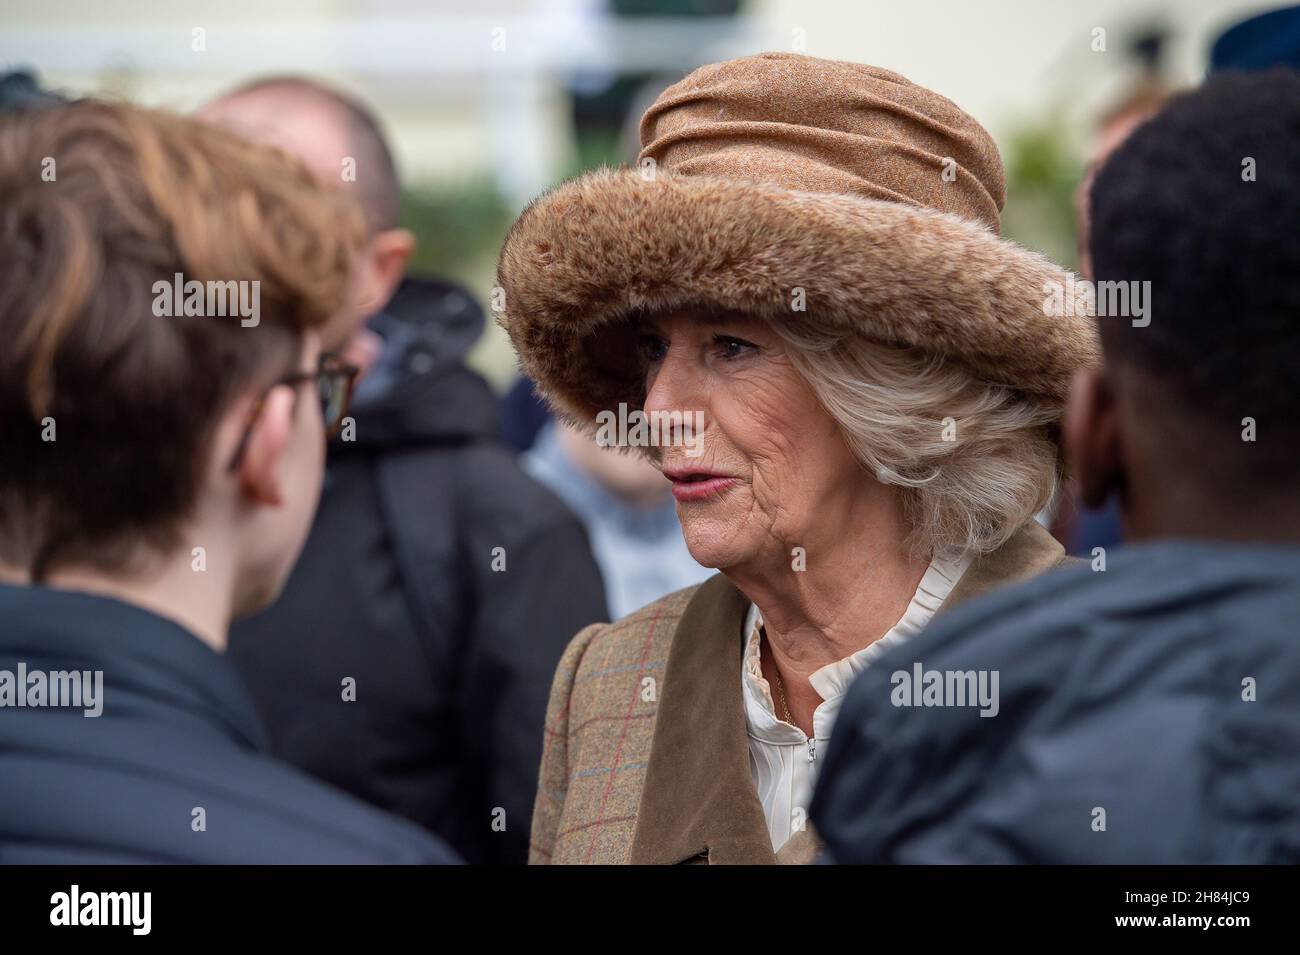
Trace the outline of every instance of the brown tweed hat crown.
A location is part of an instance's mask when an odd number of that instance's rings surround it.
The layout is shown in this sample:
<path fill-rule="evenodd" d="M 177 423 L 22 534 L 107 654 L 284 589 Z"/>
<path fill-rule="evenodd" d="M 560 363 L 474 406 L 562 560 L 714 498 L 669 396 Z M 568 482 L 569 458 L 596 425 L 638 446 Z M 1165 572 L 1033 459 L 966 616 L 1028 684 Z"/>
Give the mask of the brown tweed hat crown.
<path fill-rule="evenodd" d="M 1097 359 L 1096 331 L 1087 316 L 1046 314 L 1047 288 L 1066 288 L 1070 276 L 1040 256 L 997 237 L 1005 183 L 996 144 L 982 127 L 947 99 L 877 67 L 769 52 L 701 68 L 665 91 L 642 118 L 639 168 L 592 172 L 560 186 L 529 205 L 507 235 L 497 272 L 505 303 L 498 319 L 512 338 L 523 368 L 559 410 L 583 424 L 623 401 L 638 409 L 644 401 L 644 372 L 630 314 L 696 305 L 759 315 L 774 321 L 790 317 L 795 289 L 804 289 L 805 318 L 882 343 L 927 350 L 963 364 L 982 379 L 1007 384 L 1040 401 L 1062 405 L 1074 370 Z"/>

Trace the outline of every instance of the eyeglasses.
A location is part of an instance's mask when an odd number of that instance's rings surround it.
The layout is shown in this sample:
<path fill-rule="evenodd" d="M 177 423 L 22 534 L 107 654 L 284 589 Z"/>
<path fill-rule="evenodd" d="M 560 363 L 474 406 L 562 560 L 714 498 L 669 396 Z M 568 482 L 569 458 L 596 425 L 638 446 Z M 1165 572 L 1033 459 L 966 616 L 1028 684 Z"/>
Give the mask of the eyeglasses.
<path fill-rule="evenodd" d="M 318 369 L 311 372 L 296 372 L 280 378 L 261 393 L 250 412 L 249 418 L 228 469 L 231 473 L 237 469 L 251 437 L 252 430 L 265 405 L 268 395 L 275 387 L 284 386 L 296 387 L 307 382 L 315 382 L 327 437 L 333 437 L 341 430 L 349 405 L 355 380 L 359 372 L 358 367 L 343 361 L 333 354 L 321 355 Z"/>

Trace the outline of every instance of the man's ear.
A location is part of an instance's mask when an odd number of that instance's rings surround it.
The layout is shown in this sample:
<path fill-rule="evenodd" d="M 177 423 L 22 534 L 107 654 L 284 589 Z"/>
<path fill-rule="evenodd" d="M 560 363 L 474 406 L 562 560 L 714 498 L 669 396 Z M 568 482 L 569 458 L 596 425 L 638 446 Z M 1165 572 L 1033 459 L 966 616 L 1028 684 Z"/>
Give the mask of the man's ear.
<path fill-rule="evenodd" d="M 268 392 L 260 413 L 252 425 L 238 470 L 241 491 L 259 505 L 278 508 L 284 501 L 280 463 L 292 437 L 295 411 L 295 393 L 292 387 L 279 384 Z"/>
<path fill-rule="evenodd" d="M 1102 506 L 1112 491 L 1119 491 L 1123 485 L 1123 469 L 1121 425 L 1112 385 L 1103 368 L 1091 368 L 1078 371 L 1073 379 L 1063 427 L 1063 438 L 1069 470 L 1078 482 L 1082 500 L 1088 507 L 1095 508 Z"/>
<path fill-rule="evenodd" d="M 415 248 L 415 237 L 410 231 L 403 229 L 392 229 L 379 232 L 370 238 L 366 248 L 365 285 L 362 291 L 360 305 L 361 313 L 368 317 L 378 312 L 387 305 L 404 275 L 410 258 Z"/>

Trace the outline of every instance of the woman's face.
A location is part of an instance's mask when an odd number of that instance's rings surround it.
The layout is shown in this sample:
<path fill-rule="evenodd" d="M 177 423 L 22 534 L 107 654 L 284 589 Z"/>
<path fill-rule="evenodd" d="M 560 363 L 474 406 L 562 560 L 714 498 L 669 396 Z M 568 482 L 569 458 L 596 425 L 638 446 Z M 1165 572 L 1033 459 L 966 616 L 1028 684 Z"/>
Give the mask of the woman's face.
<path fill-rule="evenodd" d="M 724 570 L 757 561 L 791 561 L 794 546 L 807 549 L 836 532 L 834 524 L 846 518 L 867 482 L 882 490 L 854 457 L 839 429 L 790 360 L 785 341 L 762 319 L 689 310 L 658 316 L 646 323 L 645 344 L 649 360 L 645 414 L 703 411 L 703 434 L 694 438 L 696 449 L 678 443 L 662 448 L 662 471 L 670 479 L 687 545 L 697 562 Z"/>

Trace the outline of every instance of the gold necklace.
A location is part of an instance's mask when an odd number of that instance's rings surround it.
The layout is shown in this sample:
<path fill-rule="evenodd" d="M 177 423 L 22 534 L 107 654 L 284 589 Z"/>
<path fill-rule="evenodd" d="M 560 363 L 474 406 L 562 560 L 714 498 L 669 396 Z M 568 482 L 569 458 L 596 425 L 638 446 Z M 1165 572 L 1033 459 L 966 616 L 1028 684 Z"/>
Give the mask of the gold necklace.
<path fill-rule="evenodd" d="M 785 716 L 785 721 L 791 725 L 796 725 L 787 702 L 783 683 L 775 657 L 771 653 L 769 644 L 769 655 L 771 656 L 773 673 L 776 681 L 780 700 Z M 766 636 L 765 627 L 760 628 L 760 633 L 764 641 L 766 641 Z"/>

